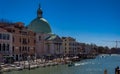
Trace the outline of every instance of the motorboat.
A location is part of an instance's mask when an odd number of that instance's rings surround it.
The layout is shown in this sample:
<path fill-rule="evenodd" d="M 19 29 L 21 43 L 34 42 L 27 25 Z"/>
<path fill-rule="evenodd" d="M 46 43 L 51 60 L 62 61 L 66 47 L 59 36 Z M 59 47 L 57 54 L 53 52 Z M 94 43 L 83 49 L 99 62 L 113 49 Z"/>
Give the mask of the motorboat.
<path fill-rule="evenodd" d="M 71 61 L 68 65 L 68 67 L 69 67 L 76 65 L 72 62 Z"/>

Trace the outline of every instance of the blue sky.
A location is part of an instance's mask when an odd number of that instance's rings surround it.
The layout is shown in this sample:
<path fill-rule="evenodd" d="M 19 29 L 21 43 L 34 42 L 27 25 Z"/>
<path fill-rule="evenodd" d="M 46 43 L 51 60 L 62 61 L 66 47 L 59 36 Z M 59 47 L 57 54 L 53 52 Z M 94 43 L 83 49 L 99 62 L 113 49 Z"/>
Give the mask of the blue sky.
<path fill-rule="evenodd" d="M 89 43 L 94 43 L 98 45 L 113 47 L 115 46 L 115 43 L 113 42 L 106 42 L 109 41 L 120 40 L 120 29 L 119 31 L 120 25 L 120 0 L 0 0 L 0 18 L 3 18 L 13 22 L 18 22 L 20 21 L 26 24 L 27 26 L 35 17 L 36 19 L 36 11 L 38 7 L 39 2 L 40 3 L 43 11 L 43 17 L 49 22 L 52 29 L 53 33 L 57 34 L 60 36 L 70 36 L 76 38 L 77 41 L 82 42 Z M 118 46 L 119 48 L 120 46 L 120 42 Z"/>

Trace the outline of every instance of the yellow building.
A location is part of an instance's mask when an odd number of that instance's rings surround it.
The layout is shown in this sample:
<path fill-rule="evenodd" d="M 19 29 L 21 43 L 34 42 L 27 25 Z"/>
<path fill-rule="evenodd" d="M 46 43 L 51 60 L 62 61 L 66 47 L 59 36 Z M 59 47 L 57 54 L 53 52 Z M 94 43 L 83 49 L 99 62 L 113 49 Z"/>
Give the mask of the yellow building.
<path fill-rule="evenodd" d="M 63 43 L 62 43 L 64 54 L 64 55 L 69 56 L 73 56 L 79 54 L 81 49 L 80 43 L 75 40 L 74 38 L 70 37 L 62 37 Z"/>

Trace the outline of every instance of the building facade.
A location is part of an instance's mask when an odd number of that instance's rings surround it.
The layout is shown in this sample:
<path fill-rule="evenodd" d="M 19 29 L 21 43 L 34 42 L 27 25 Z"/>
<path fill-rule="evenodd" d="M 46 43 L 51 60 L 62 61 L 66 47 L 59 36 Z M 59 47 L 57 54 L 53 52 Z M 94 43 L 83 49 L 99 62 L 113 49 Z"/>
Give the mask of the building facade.
<path fill-rule="evenodd" d="M 61 57 L 63 54 L 62 43 L 62 39 L 57 35 L 53 34 L 51 35 L 45 39 L 45 46 L 46 54 L 47 56 L 51 55 L 55 57 Z"/>
<path fill-rule="evenodd" d="M 11 55 L 14 59 L 16 61 L 23 60 L 27 60 L 27 57 L 30 56 L 35 56 L 35 51 L 36 53 L 35 48 L 35 33 L 31 31 L 24 27 L 24 24 L 20 22 L 16 23 L 3 23 L 3 25 L 2 29 L 5 29 L 6 30 L 5 35 L 6 36 L 10 36 L 8 38 L 10 39 L 9 44 L 10 42 L 9 48 L 10 46 L 10 52 L 8 52 L 12 54 Z M 7 49 L 7 45 L 4 45 L 2 42 L 3 46 L 6 46 L 6 50 Z M 2 37 L 4 38 L 4 34 L 0 34 L 3 35 Z M 4 48 L 1 49 L 4 50 Z M 3 43 L 3 40 L 2 41 Z"/>
<path fill-rule="evenodd" d="M 39 58 L 45 56 L 51 56 L 55 57 L 60 56 L 63 54 L 62 45 L 62 41 L 60 37 L 54 34 L 48 34 L 42 33 L 44 34 L 40 33 L 37 33 L 36 36 L 36 49 L 37 57 Z"/>
<path fill-rule="evenodd" d="M 6 32 L 8 31 L 2 28 L 0 28 L 0 54 L 1 56 L 0 60 L 3 61 L 5 60 L 3 59 L 7 59 L 5 58 L 12 56 L 12 34 L 8 32 Z"/>
<path fill-rule="evenodd" d="M 74 56 L 80 53 L 81 51 L 82 50 L 79 42 L 75 42 L 77 41 L 73 38 L 71 37 L 62 37 L 63 44 L 62 42 L 62 44 L 64 52 L 64 55 L 69 56 Z"/>
<path fill-rule="evenodd" d="M 45 38 L 49 36 L 49 34 L 41 33 L 36 33 L 36 53 L 38 58 L 40 58 L 44 56 L 45 56 L 47 51 L 45 49 Z"/>
<path fill-rule="evenodd" d="M 28 24 L 28 29 L 31 30 L 36 33 L 36 47 L 35 45 L 36 49 L 36 53 L 38 54 L 36 54 L 38 58 L 42 57 L 43 56 L 51 56 L 58 55 L 62 54 L 62 41 L 60 37 L 58 35 L 52 34 L 52 31 L 50 25 L 47 20 L 45 20 L 42 16 L 43 13 L 39 5 L 39 8 L 37 10 L 37 17 L 31 21 L 29 25 Z"/>

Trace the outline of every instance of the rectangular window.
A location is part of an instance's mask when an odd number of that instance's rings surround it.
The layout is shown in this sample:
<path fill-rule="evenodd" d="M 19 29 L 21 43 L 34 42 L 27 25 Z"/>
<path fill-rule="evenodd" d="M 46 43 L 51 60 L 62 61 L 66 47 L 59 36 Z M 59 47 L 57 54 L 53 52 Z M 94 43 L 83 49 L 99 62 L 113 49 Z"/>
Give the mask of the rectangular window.
<path fill-rule="evenodd" d="M 20 44 L 21 42 L 21 37 L 19 40 Z"/>
<path fill-rule="evenodd" d="M 21 52 L 21 47 L 19 47 L 19 52 Z"/>
<path fill-rule="evenodd" d="M 28 53 L 30 49 L 30 48 L 29 46 L 28 49 Z"/>
<path fill-rule="evenodd" d="M 68 44 L 71 45 L 71 43 Z"/>
<path fill-rule="evenodd" d="M 21 53 L 20 56 L 21 57 L 22 57 Z"/>
<path fill-rule="evenodd" d="M 22 44 L 24 44 L 24 37 L 22 40 Z"/>
<path fill-rule="evenodd" d="M 22 51 L 24 51 L 24 47 L 22 47 Z"/>
<path fill-rule="evenodd" d="M 65 49 L 66 51 L 66 46 Z"/>
<path fill-rule="evenodd" d="M 14 44 L 14 37 L 12 39 Z"/>
<path fill-rule="evenodd" d="M 14 52 L 14 45 L 12 48 L 13 54 Z"/>
<path fill-rule="evenodd" d="M 27 44 L 27 41 L 24 37 L 22 40 L 22 44 Z"/>
<path fill-rule="evenodd" d="M 66 42 L 65 45 L 66 47 Z"/>
<path fill-rule="evenodd" d="M 27 43 L 27 39 L 26 38 L 24 42 L 25 42 L 26 45 Z"/>
<path fill-rule="evenodd" d="M 6 39 L 6 34 L 3 34 L 3 39 Z"/>
<path fill-rule="evenodd" d="M 33 47 L 34 53 L 35 51 L 35 47 Z"/>
<path fill-rule="evenodd" d="M 9 44 L 7 44 L 7 51 L 9 51 Z"/>
<path fill-rule="evenodd" d="M 36 42 L 36 40 L 34 40 L 34 45 Z"/>
<path fill-rule="evenodd" d="M 1 43 L 0 45 L 0 52 L 1 50 Z"/>
<path fill-rule="evenodd" d="M 14 33 L 15 33 L 15 30 L 11 31 Z"/>
<path fill-rule="evenodd" d="M 41 40 L 41 36 L 39 36 L 39 42 Z"/>
<path fill-rule="evenodd" d="M 8 33 L 6 36 L 7 41 L 8 40 L 10 39 L 10 35 Z"/>
<path fill-rule="evenodd" d="M 5 51 L 5 44 L 3 44 L 3 51 Z"/>
<path fill-rule="evenodd" d="M 28 40 L 28 44 L 30 42 L 29 38 Z"/>
<path fill-rule="evenodd" d="M 27 51 L 27 47 L 23 48 L 26 50 L 24 51 Z"/>
<path fill-rule="evenodd" d="M 21 31 L 18 32 L 21 34 Z"/>
<path fill-rule="evenodd" d="M 67 51 L 64 52 L 67 53 Z"/>
<path fill-rule="evenodd" d="M 2 34 L 0 34 L 0 39 L 2 39 Z"/>

